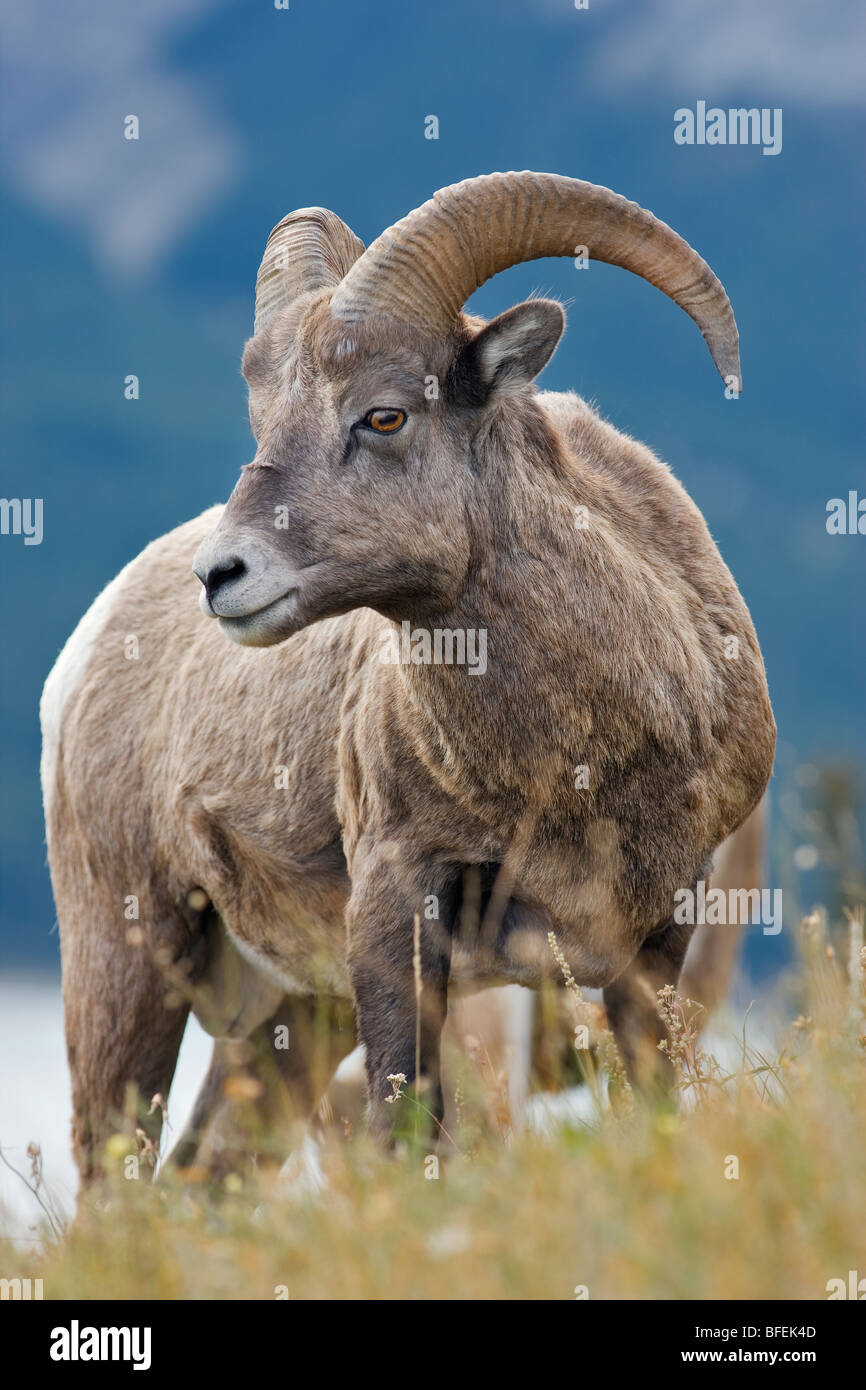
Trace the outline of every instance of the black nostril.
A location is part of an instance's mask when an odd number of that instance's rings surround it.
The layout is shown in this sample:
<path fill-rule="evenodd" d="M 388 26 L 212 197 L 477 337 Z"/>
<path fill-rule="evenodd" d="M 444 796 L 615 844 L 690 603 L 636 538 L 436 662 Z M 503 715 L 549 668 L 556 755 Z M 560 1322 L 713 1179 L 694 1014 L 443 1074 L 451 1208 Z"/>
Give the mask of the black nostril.
<path fill-rule="evenodd" d="M 228 583 L 240 578 L 246 573 L 246 563 L 241 559 L 232 559 L 213 566 L 208 573 L 205 580 L 205 586 L 208 598 L 212 599 L 217 592 Z"/>

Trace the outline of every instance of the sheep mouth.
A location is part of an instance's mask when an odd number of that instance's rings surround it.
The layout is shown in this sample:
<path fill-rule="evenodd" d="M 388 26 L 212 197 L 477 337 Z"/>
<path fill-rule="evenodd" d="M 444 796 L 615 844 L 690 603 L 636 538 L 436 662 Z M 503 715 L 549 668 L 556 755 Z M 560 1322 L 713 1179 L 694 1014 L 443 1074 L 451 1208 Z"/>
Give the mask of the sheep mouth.
<path fill-rule="evenodd" d="M 217 615 L 220 629 L 230 640 L 245 646 L 270 646 L 284 640 L 305 624 L 299 614 L 299 589 L 293 586 L 280 596 L 254 611 L 244 614 L 227 616 Z"/>

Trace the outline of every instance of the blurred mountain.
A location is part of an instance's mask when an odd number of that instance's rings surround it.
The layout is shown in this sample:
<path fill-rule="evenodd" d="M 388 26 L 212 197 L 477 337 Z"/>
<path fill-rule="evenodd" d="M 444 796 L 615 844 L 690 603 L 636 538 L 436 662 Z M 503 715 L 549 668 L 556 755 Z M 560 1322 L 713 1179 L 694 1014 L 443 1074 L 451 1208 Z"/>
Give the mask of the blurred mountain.
<path fill-rule="evenodd" d="M 514 268 L 479 291 L 472 308 L 491 315 L 539 288 L 568 302 L 570 331 L 542 380 L 551 389 L 576 389 L 667 460 L 700 506 L 751 607 L 763 645 L 787 765 L 826 758 L 857 769 L 866 759 L 863 718 L 865 537 L 829 537 L 824 526 L 828 498 L 866 491 L 863 457 L 863 179 L 864 115 L 840 45 L 825 52 L 812 30 L 786 31 L 787 65 L 777 63 L 777 30 L 755 35 L 735 4 L 747 64 L 712 64 L 711 32 L 687 27 L 689 50 L 640 66 L 642 30 L 622 3 L 579 12 L 568 4 L 441 1 L 433 7 L 383 0 L 375 7 L 293 0 L 289 10 L 205 0 L 165 0 L 146 8 L 125 3 L 89 6 L 42 4 L 32 30 L 4 4 L 20 66 L 3 119 L 2 266 L 4 497 L 43 497 L 45 534 L 40 547 L 0 536 L 3 604 L 0 953 L 8 960 L 55 958 L 37 775 L 39 691 L 59 648 L 96 593 L 147 541 L 228 494 L 251 449 L 238 356 L 251 327 L 254 276 L 269 228 L 290 208 L 318 203 L 333 207 L 366 242 L 437 188 L 472 174 L 510 168 L 551 169 L 605 184 L 649 207 L 698 247 L 726 284 L 740 324 L 745 390 L 739 402 L 728 402 L 692 322 L 649 285 L 604 265 L 577 272 L 567 259 Z M 701 99 L 723 106 L 784 107 L 784 144 L 775 158 L 754 147 L 677 147 L 673 141 L 674 109 Z M 811 44 L 827 84 L 806 83 Z M 123 141 L 123 120 L 139 115 L 141 140 Z M 659 0 L 652 10 L 668 23 L 682 8 Z M 124 378 L 140 378 L 140 400 L 124 399 Z M 439 140 L 424 139 L 424 119 L 439 116 Z"/>

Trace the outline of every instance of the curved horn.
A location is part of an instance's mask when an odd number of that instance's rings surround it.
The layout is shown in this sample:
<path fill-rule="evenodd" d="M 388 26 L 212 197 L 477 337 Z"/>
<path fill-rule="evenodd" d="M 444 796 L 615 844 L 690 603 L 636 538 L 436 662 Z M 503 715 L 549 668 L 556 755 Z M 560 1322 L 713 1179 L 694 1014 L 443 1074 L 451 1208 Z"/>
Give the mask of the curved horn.
<path fill-rule="evenodd" d="M 339 284 L 364 251 L 364 246 L 340 218 L 327 209 L 314 207 L 296 210 L 285 217 L 270 233 L 256 280 L 254 332 L 258 332 L 276 309 L 288 304 L 306 291 Z"/>
<path fill-rule="evenodd" d="M 349 272 L 331 300 L 332 313 L 348 323 L 376 313 L 446 332 L 472 293 L 494 274 L 515 264 L 542 257 L 575 255 L 578 247 L 586 247 L 590 257 L 626 268 L 661 289 L 695 320 L 722 377 L 740 376 L 737 327 L 725 289 L 701 257 L 674 231 L 643 208 L 604 187 L 558 175 L 522 172 L 488 174 L 446 187 L 377 238 Z"/>

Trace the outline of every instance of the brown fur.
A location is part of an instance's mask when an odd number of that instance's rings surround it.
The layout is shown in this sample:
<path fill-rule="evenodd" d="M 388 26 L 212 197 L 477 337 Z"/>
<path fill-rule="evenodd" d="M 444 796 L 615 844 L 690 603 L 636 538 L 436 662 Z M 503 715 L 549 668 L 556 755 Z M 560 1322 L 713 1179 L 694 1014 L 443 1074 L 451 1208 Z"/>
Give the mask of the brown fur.
<path fill-rule="evenodd" d="M 775 734 L 759 648 L 747 610 L 699 512 L 662 461 L 606 423 L 577 396 L 540 393 L 523 382 L 471 392 L 462 377 L 477 368 L 466 354 L 482 325 L 464 317 L 447 341 L 379 319 L 343 328 L 330 315 L 327 292 L 306 296 L 269 324 L 244 355 L 258 449 L 223 513 L 215 508 L 150 545 L 128 571 L 97 639 L 82 683 L 67 703 L 49 815 L 50 860 L 61 929 L 77 1152 L 83 1166 L 128 1080 L 145 1092 L 170 1080 L 186 1007 L 164 1013 L 156 952 L 193 985 L 203 972 L 200 924 L 186 907 L 190 888 L 202 887 L 233 938 L 290 993 L 354 995 L 367 1056 L 371 1124 L 384 1131 L 390 1118 L 388 1073 L 415 1074 L 414 917 L 419 916 L 423 999 L 421 1060 L 434 1110 L 438 1044 L 449 984 L 537 983 L 556 970 L 546 939 L 551 929 L 578 982 L 605 987 L 629 1064 L 641 1075 L 640 1039 L 653 1035 L 654 1011 L 643 986 L 676 982 L 689 934 L 669 925 L 676 889 L 693 886 L 719 845 L 755 808 L 770 776 Z M 295 625 L 264 647 L 236 646 L 198 609 L 192 555 L 215 526 L 226 539 L 252 534 L 307 574 Z M 486 628 L 488 672 L 473 678 L 462 666 L 385 664 L 383 636 L 402 620 L 427 628 Z M 386 442 L 349 433 L 371 407 L 397 405 L 409 412 L 410 424 Z M 462 912 L 464 868 L 476 864 L 489 877 L 488 934 Z M 139 895 L 144 946 L 126 942 L 125 895 Z M 274 508 L 288 505 L 290 528 L 274 530 Z M 590 767 L 590 788 L 575 790 L 575 766 Z M 140 659 L 124 659 L 126 635 L 138 635 Z M 436 401 L 423 394 L 431 373 L 443 387 Z M 738 659 L 725 657 L 725 635 L 739 638 Z M 275 787 L 276 766 L 289 767 L 289 787 Z M 430 894 L 440 901 L 438 920 L 424 915 Z"/>

